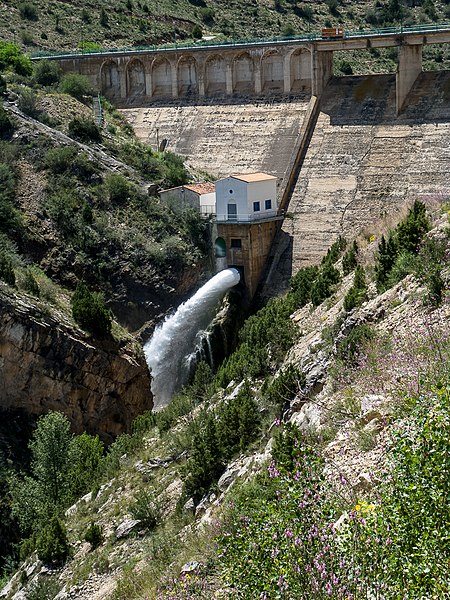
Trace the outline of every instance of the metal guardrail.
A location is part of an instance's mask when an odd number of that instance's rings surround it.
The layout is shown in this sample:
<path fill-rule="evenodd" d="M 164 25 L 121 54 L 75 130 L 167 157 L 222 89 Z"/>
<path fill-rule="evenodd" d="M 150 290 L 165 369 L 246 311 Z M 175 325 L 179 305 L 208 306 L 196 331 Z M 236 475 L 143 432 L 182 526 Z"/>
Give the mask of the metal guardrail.
<path fill-rule="evenodd" d="M 430 33 L 450 31 L 450 23 L 440 23 L 438 24 L 425 24 L 406 27 L 402 26 L 355 31 L 344 31 L 342 37 L 332 38 L 323 38 L 321 33 L 310 33 L 297 36 L 279 36 L 263 38 L 252 38 L 236 40 L 187 42 L 183 43 L 116 48 L 104 48 L 89 50 L 49 52 L 42 51 L 31 53 L 31 59 L 46 58 L 69 58 L 93 55 L 108 55 L 114 53 L 133 53 L 171 51 L 175 50 L 216 49 L 231 48 L 242 46 L 270 45 L 319 41 L 335 41 L 359 38 L 382 37 L 386 35 L 398 35 L 420 33 Z"/>

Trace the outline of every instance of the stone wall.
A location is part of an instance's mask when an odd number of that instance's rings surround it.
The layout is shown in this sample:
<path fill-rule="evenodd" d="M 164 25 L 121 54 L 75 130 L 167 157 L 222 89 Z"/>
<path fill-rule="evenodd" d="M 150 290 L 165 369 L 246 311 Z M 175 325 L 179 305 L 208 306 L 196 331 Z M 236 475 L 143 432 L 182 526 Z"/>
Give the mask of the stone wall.
<path fill-rule="evenodd" d="M 69 417 L 74 433 L 97 433 L 107 441 L 121 433 L 129 431 L 132 419 L 141 413 L 152 408 L 153 404 L 150 388 L 150 376 L 144 358 L 112 341 L 102 343 L 94 341 L 62 320 L 43 311 L 30 300 L 6 292 L 5 284 L 0 283 L 0 408 L 21 408 L 32 414 L 37 415 L 53 410 L 61 411 Z"/>

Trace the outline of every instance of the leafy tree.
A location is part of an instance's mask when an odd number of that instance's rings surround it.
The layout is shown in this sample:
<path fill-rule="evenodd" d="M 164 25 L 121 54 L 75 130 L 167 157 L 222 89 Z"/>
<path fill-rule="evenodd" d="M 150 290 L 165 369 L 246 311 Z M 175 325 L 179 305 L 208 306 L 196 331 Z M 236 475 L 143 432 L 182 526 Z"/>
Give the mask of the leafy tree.
<path fill-rule="evenodd" d="M 80 435 L 76 436 L 71 440 L 69 452 L 70 452 L 70 465 L 68 471 L 68 477 L 70 484 L 70 492 L 72 497 L 76 498 L 88 492 L 93 486 L 97 479 L 103 459 L 104 445 L 98 436 L 92 436 L 84 432 Z"/>
<path fill-rule="evenodd" d="M 14 478 L 11 483 L 12 505 L 12 514 L 17 517 L 23 533 L 37 532 L 44 525 L 51 516 L 56 515 L 65 507 L 70 496 L 70 488 L 67 475 L 70 462 L 70 445 L 71 437 L 69 420 L 62 413 L 56 412 L 51 412 L 38 419 L 36 429 L 29 445 L 31 452 L 31 475 L 21 479 Z"/>
<path fill-rule="evenodd" d="M 10 42 L 0 41 L 0 71 L 7 70 L 11 70 L 20 75 L 26 76 L 32 74 L 32 66 L 31 59 L 23 54 L 18 46 Z"/>
<path fill-rule="evenodd" d="M 106 307 L 100 295 L 91 292 L 83 282 L 79 282 L 71 300 L 73 318 L 79 325 L 95 335 L 102 337 L 106 336 L 111 332 L 112 320 L 110 311 Z"/>

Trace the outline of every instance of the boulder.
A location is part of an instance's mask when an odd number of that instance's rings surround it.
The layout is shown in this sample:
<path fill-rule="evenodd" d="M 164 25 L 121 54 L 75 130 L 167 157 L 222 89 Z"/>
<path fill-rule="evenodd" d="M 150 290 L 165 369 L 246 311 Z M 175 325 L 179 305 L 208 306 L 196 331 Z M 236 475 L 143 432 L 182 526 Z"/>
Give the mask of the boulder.
<path fill-rule="evenodd" d="M 135 519 L 126 519 L 117 527 L 115 533 L 116 539 L 120 539 L 125 537 L 131 533 L 142 521 Z"/>

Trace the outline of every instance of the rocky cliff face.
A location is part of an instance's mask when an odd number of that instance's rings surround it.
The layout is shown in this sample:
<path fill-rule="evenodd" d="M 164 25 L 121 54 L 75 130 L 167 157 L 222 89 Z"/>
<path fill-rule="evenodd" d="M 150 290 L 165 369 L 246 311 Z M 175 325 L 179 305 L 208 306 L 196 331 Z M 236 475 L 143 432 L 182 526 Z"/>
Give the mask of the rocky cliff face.
<path fill-rule="evenodd" d="M 22 408 L 35 415 L 58 409 L 70 418 L 74 432 L 98 433 L 107 441 L 121 433 L 128 431 L 132 420 L 136 415 L 152 408 L 153 404 L 150 388 L 150 376 L 144 358 L 128 346 L 114 341 L 95 341 L 76 329 L 60 315 L 49 314 L 29 299 L 12 294 L 0 282 L 0 408 Z"/>

